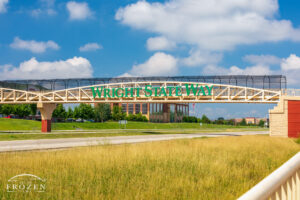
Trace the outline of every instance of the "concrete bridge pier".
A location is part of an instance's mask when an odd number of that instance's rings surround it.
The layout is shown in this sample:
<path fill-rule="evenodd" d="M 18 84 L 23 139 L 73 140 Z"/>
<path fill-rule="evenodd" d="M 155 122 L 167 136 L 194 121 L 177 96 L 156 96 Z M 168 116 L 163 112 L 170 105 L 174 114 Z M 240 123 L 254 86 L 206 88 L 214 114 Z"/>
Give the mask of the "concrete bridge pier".
<path fill-rule="evenodd" d="M 56 107 L 56 104 L 54 103 L 40 103 L 40 101 L 37 105 L 37 108 L 40 110 L 42 123 L 41 131 L 44 132 L 51 132 L 51 124 L 52 114 Z"/>
<path fill-rule="evenodd" d="M 282 96 L 279 103 L 278 104 L 274 109 L 270 110 L 269 109 L 270 129 L 270 136 L 290 137 L 294 138 L 298 138 L 300 135 L 300 97 L 288 96 Z"/>

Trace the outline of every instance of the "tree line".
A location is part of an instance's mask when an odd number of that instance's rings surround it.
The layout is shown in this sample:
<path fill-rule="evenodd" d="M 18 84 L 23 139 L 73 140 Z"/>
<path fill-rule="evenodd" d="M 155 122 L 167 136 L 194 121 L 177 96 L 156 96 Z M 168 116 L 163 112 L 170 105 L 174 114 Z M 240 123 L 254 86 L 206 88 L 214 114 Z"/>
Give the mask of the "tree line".
<path fill-rule="evenodd" d="M 30 115 L 35 116 L 37 111 L 37 105 L 35 104 L 17 104 L 13 105 L 7 104 L 2 104 L 4 105 L 0 105 L 0 114 L 3 114 L 7 116 L 12 114 L 18 117 L 22 118 L 30 116 Z"/>
<path fill-rule="evenodd" d="M 222 117 L 220 117 L 216 120 L 210 120 L 206 115 L 202 115 L 201 119 L 194 116 L 184 116 L 183 118 L 183 122 L 194 123 L 214 124 L 227 125 L 237 125 L 241 126 L 256 125 L 263 127 L 265 126 L 265 122 L 262 120 L 260 120 L 258 124 L 247 124 L 246 119 L 243 118 L 242 121 L 236 124 L 235 123 L 233 119 L 226 120 Z"/>
<path fill-rule="evenodd" d="M 112 112 L 109 104 L 99 104 L 93 107 L 89 104 L 82 103 L 72 109 L 70 106 L 67 110 L 62 104 L 58 104 L 56 108 L 53 112 L 52 117 L 57 119 L 59 121 L 64 121 L 67 119 L 74 119 L 93 120 L 99 122 L 103 122 L 109 120 L 113 120 L 118 121 L 118 120 L 139 121 L 143 121 L 145 122 L 149 120 L 140 113 L 136 114 L 127 114 L 122 111 L 122 107 L 114 106 Z M 9 104 L 0 105 L 0 114 L 9 115 L 14 115 L 20 118 L 24 118 L 31 115 L 35 116 L 37 112 L 37 108 L 36 104 L 17 104 L 13 105 Z"/>
<path fill-rule="evenodd" d="M 94 107 L 89 104 L 80 104 L 79 106 L 75 106 L 73 110 L 70 106 L 67 111 L 62 104 L 59 104 L 53 113 L 53 117 L 60 119 L 66 119 L 70 118 L 75 119 L 84 119 L 86 120 L 93 119 L 98 122 L 103 122 L 108 120 L 112 120 L 116 121 L 125 119 L 129 121 L 144 121 L 144 122 L 148 121 L 148 119 L 140 113 L 136 114 L 128 114 L 128 115 L 122 111 L 122 107 L 118 106 L 114 106 L 112 112 L 109 104 L 99 104 L 95 106 Z"/>

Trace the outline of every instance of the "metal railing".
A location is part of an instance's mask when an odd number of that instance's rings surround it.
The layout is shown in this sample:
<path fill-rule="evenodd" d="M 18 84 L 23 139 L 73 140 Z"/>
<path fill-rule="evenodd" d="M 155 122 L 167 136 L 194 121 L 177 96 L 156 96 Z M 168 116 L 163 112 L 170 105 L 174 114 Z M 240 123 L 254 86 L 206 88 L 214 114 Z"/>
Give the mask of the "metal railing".
<path fill-rule="evenodd" d="M 285 89 L 284 91 L 283 89 L 283 94 L 287 96 L 300 96 L 300 89 Z"/>
<path fill-rule="evenodd" d="M 296 200 L 300 200 L 300 152 L 299 152 L 289 160 L 276 170 L 264 179 L 243 195 L 237 200 L 261 200 L 265 199 L 276 200 L 283 199 Z"/>

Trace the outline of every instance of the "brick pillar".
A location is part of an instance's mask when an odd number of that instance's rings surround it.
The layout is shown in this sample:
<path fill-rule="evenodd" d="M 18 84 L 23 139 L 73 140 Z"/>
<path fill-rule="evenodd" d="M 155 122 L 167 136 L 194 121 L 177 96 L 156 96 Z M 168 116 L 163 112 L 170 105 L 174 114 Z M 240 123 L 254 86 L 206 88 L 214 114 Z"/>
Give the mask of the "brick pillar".
<path fill-rule="evenodd" d="M 288 100 L 288 137 L 298 138 L 300 135 L 300 101 L 294 100 Z"/>
<path fill-rule="evenodd" d="M 51 120 L 42 120 L 42 124 L 41 131 L 44 132 L 51 132 Z"/>
<path fill-rule="evenodd" d="M 41 131 L 44 132 L 51 132 L 51 124 L 52 114 L 56 107 L 56 104 L 52 103 L 38 103 L 37 106 L 41 113 L 42 122 L 42 126 Z"/>

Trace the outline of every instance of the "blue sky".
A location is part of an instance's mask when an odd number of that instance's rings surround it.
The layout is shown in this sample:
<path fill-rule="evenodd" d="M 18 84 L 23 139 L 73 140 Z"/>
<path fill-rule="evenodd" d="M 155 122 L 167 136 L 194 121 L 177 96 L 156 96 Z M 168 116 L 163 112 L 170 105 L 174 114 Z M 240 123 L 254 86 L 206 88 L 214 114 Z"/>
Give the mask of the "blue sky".
<path fill-rule="evenodd" d="M 124 75 L 131 76 L 166 75 L 199 75 L 222 74 L 285 74 L 288 79 L 288 87 L 299 88 L 300 80 L 298 76 L 300 72 L 300 2 L 289 0 L 239 0 L 235 1 L 221 0 L 190 0 L 144 1 L 129 0 L 73 1 L 37 0 L 26 1 L 17 0 L 0 0 L 0 79 L 59 78 L 108 77 Z M 264 116 L 271 106 L 263 106 L 259 107 L 239 105 L 245 112 L 237 114 L 231 111 L 236 105 L 205 105 L 205 107 L 215 109 L 210 113 L 221 113 L 219 107 L 226 109 L 224 115 L 229 111 L 232 116 L 243 116 L 247 115 Z M 205 111 L 199 107 L 198 114 Z M 211 117 L 217 117 L 219 114 L 212 114 Z"/>

